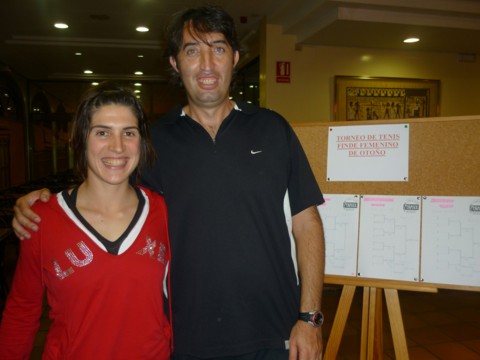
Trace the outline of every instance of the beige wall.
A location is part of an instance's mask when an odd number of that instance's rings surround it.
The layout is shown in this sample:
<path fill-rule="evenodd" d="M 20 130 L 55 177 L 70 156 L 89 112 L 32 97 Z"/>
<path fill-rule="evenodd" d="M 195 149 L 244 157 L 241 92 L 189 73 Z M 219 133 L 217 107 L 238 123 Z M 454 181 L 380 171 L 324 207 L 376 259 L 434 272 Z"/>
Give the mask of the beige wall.
<path fill-rule="evenodd" d="M 300 49 L 296 49 L 294 36 L 283 35 L 281 26 L 273 25 L 265 25 L 261 36 L 260 57 L 260 101 L 262 106 L 274 109 L 283 115 L 291 122 L 312 122 L 333 121 L 334 75 L 432 79 L 441 81 L 440 98 L 440 116 L 480 115 L 480 59 L 472 63 L 458 61 L 456 54 L 407 51 L 387 51 L 371 49 L 332 47 L 312 47 L 304 46 Z M 276 83 L 276 65 L 277 61 L 291 61 L 291 83 Z"/>

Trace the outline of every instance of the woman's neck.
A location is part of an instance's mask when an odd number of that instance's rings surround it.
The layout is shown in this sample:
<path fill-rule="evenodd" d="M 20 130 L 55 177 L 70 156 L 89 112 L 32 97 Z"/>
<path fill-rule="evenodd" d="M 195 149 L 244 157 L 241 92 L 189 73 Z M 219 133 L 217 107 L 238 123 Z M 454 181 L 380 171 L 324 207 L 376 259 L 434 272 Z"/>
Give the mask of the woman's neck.
<path fill-rule="evenodd" d="M 126 230 L 133 219 L 138 208 L 139 200 L 136 192 L 133 187 L 127 184 L 103 186 L 94 186 L 90 181 L 85 181 L 79 186 L 77 195 L 76 208 L 87 222 L 99 233 L 107 240 L 114 241 L 118 239 Z"/>

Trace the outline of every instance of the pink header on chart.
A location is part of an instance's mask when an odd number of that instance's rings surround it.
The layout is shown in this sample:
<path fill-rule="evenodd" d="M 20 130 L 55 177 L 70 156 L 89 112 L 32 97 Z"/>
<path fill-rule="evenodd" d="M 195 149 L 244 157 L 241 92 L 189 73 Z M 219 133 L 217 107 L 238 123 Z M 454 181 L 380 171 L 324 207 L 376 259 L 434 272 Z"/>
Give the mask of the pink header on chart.
<path fill-rule="evenodd" d="M 429 201 L 432 203 L 454 203 L 455 201 L 454 199 L 448 198 L 433 198 Z"/>
<path fill-rule="evenodd" d="M 370 197 L 362 199 L 366 202 L 374 201 L 377 202 L 394 202 L 394 198 L 389 198 L 371 197 Z"/>

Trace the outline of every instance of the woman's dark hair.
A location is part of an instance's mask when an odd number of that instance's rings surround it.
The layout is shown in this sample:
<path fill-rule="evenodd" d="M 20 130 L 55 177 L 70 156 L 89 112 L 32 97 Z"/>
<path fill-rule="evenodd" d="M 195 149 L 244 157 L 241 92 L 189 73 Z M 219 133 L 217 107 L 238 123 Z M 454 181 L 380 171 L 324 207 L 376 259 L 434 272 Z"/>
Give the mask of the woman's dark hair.
<path fill-rule="evenodd" d="M 183 41 L 183 32 L 186 27 L 190 32 L 192 37 L 206 43 L 205 35 L 209 33 L 219 33 L 223 34 L 227 42 L 231 47 L 234 53 L 240 50 L 235 25 L 231 16 L 221 8 L 216 6 L 204 6 L 196 8 L 190 9 L 175 15 L 170 23 L 167 27 L 165 34 L 165 47 L 163 55 L 167 61 L 171 56 L 176 59 L 181 49 Z M 182 84 L 179 74 L 172 69 L 172 75 L 175 82 L 180 85 Z"/>
<path fill-rule="evenodd" d="M 138 121 L 138 126 L 141 139 L 140 144 L 140 156 L 139 163 L 136 170 L 137 174 L 146 166 L 151 165 L 155 159 L 155 151 L 151 142 L 148 122 L 142 105 L 130 89 L 111 82 L 105 82 L 93 87 L 86 91 L 81 100 L 76 112 L 73 123 L 71 142 L 75 160 L 75 168 L 82 179 L 86 179 L 88 170 L 87 155 L 87 140 L 90 132 L 92 116 L 102 107 L 108 105 L 121 105 L 130 108 Z"/>

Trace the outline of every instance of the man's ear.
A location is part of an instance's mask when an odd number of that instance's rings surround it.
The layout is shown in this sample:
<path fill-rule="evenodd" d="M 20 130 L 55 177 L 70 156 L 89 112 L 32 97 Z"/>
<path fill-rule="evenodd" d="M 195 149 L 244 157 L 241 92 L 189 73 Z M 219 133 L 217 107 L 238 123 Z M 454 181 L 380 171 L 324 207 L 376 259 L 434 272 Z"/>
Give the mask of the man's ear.
<path fill-rule="evenodd" d="M 237 64 L 239 60 L 240 56 L 238 49 L 237 51 L 235 51 L 234 55 L 234 59 L 233 68 L 234 66 L 234 69 Z"/>
<path fill-rule="evenodd" d="M 179 71 L 177 65 L 177 63 L 174 57 L 172 56 L 170 56 L 169 61 L 173 69 L 178 73 Z"/>

